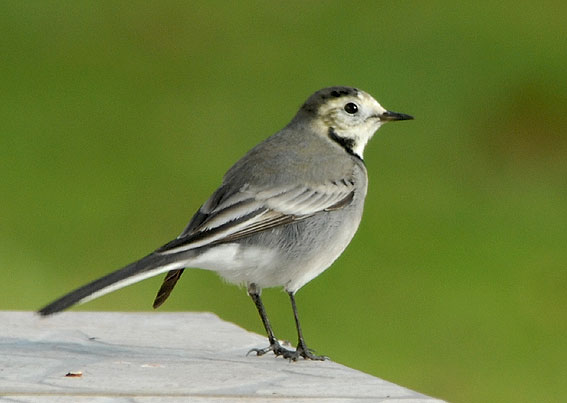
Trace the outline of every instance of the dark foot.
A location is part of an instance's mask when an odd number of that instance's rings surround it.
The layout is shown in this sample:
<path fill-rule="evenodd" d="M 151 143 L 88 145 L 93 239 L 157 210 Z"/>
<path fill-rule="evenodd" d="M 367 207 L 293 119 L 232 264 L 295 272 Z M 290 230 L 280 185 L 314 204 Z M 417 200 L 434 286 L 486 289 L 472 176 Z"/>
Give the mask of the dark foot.
<path fill-rule="evenodd" d="M 271 351 L 277 356 L 282 356 L 282 357 L 291 361 L 297 361 L 298 357 L 303 357 L 305 359 L 316 360 L 323 361 L 329 358 L 325 356 L 318 356 L 313 354 L 311 350 L 302 345 L 299 345 L 296 350 L 289 350 L 281 346 L 278 341 L 265 348 L 261 349 L 251 349 L 247 354 L 247 355 L 253 352 L 258 356 L 261 356 Z"/>
<path fill-rule="evenodd" d="M 271 351 L 272 352 L 277 356 L 283 356 L 287 358 L 286 356 L 294 352 L 287 349 L 283 347 L 278 343 L 280 342 L 275 341 L 267 347 L 262 349 L 255 348 L 250 350 L 247 354 L 248 355 L 252 353 L 256 353 L 257 356 L 261 356 Z"/>
<path fill-rule="evenodd" d="M 321 356 L 313 354 L 313 350 L 310 349 L 305 346 L 300 344 L 297 348 L 295 352 L 297 355 L 301 356 L 305 359 L 315 360 L 322 361 L 329 360 L 329 357 L 321 355 Z"/>

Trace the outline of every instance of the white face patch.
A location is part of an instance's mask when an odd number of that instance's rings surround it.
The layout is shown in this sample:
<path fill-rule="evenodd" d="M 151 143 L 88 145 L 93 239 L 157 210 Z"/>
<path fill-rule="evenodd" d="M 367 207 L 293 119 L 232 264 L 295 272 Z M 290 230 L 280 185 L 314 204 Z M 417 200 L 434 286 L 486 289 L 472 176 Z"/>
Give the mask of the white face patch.
<path fill-rule="evenodd" d="M 318 108 L 317 118 L 313 123 L 317 131 L 323 135 L 327 135 L 330 127 L 339 138 L 346 139 L 352 151 L 362 158 L 364 149 L 366 145 L 373 135 L 384 122 L 380 120 L 380 116 L 386 112 L 386 111 L 373 97 L 366 93 L 359 90 L 356 95 L 346 95 L 329 99 Z"/>

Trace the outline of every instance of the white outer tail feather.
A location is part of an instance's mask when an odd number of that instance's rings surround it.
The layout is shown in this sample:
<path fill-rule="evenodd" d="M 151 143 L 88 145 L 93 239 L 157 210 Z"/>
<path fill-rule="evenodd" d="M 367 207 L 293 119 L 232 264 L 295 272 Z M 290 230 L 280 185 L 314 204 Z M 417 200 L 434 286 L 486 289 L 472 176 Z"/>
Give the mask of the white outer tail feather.
<path fill-rule="evenodd" d="M 83 298 L 76 303 L 81 304 L 95 299 L 112 292 L 130 285 L 171 270 L 179 269 L 185 267 L 186 262 L 175 262 L 164 266 L 158 267 L 155 269 L 137 274 L 114 283 L 91 294 Z"/>

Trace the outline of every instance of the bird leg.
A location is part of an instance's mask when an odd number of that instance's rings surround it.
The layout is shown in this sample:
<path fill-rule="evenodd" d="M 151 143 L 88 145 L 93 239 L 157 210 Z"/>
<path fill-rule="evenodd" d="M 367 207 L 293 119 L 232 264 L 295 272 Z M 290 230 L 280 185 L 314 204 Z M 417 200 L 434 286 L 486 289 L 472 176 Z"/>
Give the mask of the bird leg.
<path fill-rule="evenodd" d="M 283 348 L 275 336 L 260 296 L 260 291 L 256 288 L 255 284 L 250 284 L 247 291 L 255 304 L 260 316 L 268 337 L 270 345 L 266 348 L 260 349 L 255 348 L 250 350 L 248 354 L 255 352 L 257 356 L 261 356 L 271 351 L 277 356 L 282 356 L 286 358 L 294 352 Z"/>
<path fill-rule="evenodd" d="M 275 336 L 260 296 L 260 292 L 254 284 L 250 284 L 248 288 L 248 292 L 254 303 L 258 311 L 267 334 L 270 345 L 266 348 L 260 349 L 255 348 L 250 350 L 248 354 L 254 352 L 257 356 L 261 356 L 271 351 L 277 356 L 281 356 L 284 358 L 295 361 L 300 357 L 313 360 L 323 360 L 328 359 L 327 357 L 314 355 L 310 349 L 308 349 L 304 340 L 298 316 L 294 295 L 291 291 L 288 293 L 290 297 L 298 335 L 298 344 L 295 351 L 283 348 Z"/>
<path fill-rule="evenodd" d="M 302 332 L 301 326 L 299 320 L 295 299 L 293 292 L 288 292 L 290 298 L 297 330 L 298 338 L 298 344 L 294 356 L 289 358 L 295 361 L 300 356 L 306 359 L 325 361 L 329 357 L 315 355 L 312 350 L 308 348 L 305 342 Z"/>

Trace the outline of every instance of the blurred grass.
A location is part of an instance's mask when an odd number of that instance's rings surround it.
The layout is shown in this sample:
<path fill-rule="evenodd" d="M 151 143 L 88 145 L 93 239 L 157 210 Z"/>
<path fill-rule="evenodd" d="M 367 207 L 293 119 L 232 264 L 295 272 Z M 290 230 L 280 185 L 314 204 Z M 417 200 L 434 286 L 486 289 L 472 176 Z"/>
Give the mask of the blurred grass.
<path fill-rule="evenodd" d="M 565 4 L 553 1 L 456 4 L 452 2 L 343 3 L 265 2 L 188 4 L 184 2 L 3 2 L 0 20 L 2 59 L 0 66 L 0 189 L 3 211 L 0 220 L 0 309 L 36 309 L 60 294 L 134 260 L 177 235 L 193 213 L 218 184 L 224 171 L 254 144 L 285 125 L 310 93 L 326 85 L 355 85 L 375 95 L 385 107 L 415 115 L 417 120 L 383 127 L 364 152 L 371 180 L 364 219 L 356 239 L 334 266 L 297 294 L 308 343 L 337 361 L 415 389 L 456 402 L 489 401 L 560 401 L 567 392 L 566 294 L 567 282 L 567 98 Z M 214 274 L 195 270 L 188 272 L 163 310 L 210 310 L 253 331 L 263 332 L 256 311 L 243 290 L 222 283 Z M 161 279 L 155 278 L 117 292 L 77 309 L 148 310 Z M 279 337 L 295 340 L 292 318 L 285 294 L 267 289 L 265 301 Z"/>

